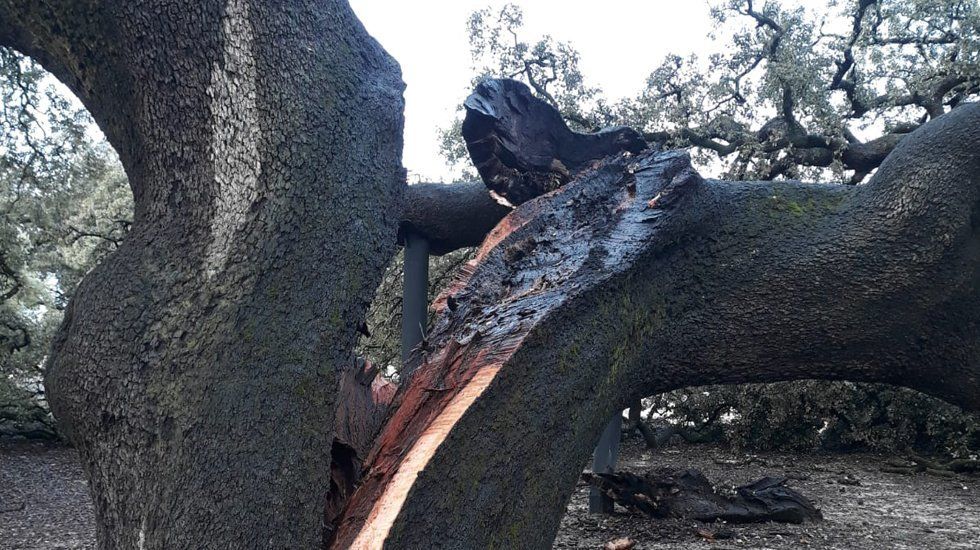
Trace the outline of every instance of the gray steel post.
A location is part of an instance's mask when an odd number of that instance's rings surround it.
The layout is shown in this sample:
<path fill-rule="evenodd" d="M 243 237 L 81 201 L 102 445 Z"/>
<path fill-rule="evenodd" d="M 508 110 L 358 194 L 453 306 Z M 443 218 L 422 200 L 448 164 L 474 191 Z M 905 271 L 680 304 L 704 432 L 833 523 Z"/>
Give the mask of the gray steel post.
<path fill-rule="evenodd" d="M 617 411 L 607 425 L 601 435 L 593 455 L 592 472 L 597 473 L 612 473 L 615 469 L 618 456 L 622 425 L 622 411 Z M 589 513 L 613 513 L 614 504 L 611 498 L 601 493 L 595 486 L 590 488 L 589 501 Z"/>
<path fill-rule="evenodd" d="M 406 362 L 412 350 L 423 340 L 427 319 L 429 244 L 425 238 L 419 235 L 409 233 L 405 236 L 402 323 L 402 361 Z M 409 375 L 407 371 L 402 375 Z"/>

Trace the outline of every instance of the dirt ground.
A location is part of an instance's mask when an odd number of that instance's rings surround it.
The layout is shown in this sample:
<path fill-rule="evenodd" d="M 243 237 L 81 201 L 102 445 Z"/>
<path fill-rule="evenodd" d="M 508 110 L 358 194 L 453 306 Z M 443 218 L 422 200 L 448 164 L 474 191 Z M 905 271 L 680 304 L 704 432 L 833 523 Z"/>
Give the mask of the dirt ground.
<path fill-rule="evenodd" d="M 825 522 L 808 525 L 761 524 L 742 526 L 700 524 L 692 521 L 657 521 L 622 512 L 612 516 L 594 516 L 587 513 L 587 487 L 579 484 L 563 520 L 554 549 L 598 549 L 613 538 L 628 537 L 637 542 L 636 549 L 722 550 L 727 549 L 775 549 L 790 548 L 888 550 L 915 549 L 980 549 L 980 478 L 960 476 L 945 478 L 922 474 L 913 477 L 879 471 L 886 457 L 868 454 L 744 454 L 713 446 L 682 446 L 651 453 L 628 441 L 622 452 L 622 468 L 638 474 L 657 467 L 698 468 L 718 487 L 744 484 L 766 475 L 787 475 L 792 486 L 811 499 L 824 512 Z M 93 517 L 86 486 L 74 451 L 65 447 L 26 443 L 0 443 L 0 550 L 43 549 L 86 549 L 94 547 Z"/>
<path fill-rule="evenodd" d="M 75 452 L 72 448 L 39 443 L 0 443 L 0 550 L 38 549 L 83 549 L 94 548 L 94 518 L 87 485 Z"/>
<path fill-rule="evenodd" d="M 640 474 L 660 467 L 700 469 L 716 487 L 732 487 L 748 483 L 766 475 L 783 475 L 789 478 L 789 486 L 800 491 L 824 513 L 824 521 L 816 524 L 794 525 L 769 523 L 748 525 L 720 525 L 678 520 L 653 520 L 622 513 L 608 518 L 587 513 L 588 488 L 583 483 L 578 486 L 561 525 L 554 549 L 596 549 L 613 539 L 627 537 L 637 542 L 636 549 L 676 550 L 769 549 L 797 548 L 882 550 L 959 549 L 980 549 L 980 478 L 961 476 L 946 478 L 923 474 L 911 476 L 881 472 L 879 468 L 889 457 L 870 454 L 745 454 L 714 446 L 678 446 L 651 453 L 634 443 L 627 443 L 622 456 L 621 469 Z M 719 534 L 715 541 L 709 540 L 712 533 Z"/>

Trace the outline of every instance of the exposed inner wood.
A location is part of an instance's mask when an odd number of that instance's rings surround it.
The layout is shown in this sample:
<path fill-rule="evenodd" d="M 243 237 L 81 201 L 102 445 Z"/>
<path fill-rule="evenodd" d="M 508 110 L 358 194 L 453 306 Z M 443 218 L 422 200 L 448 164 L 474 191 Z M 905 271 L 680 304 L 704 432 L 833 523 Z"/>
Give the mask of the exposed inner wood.
<path fill-rule="evenodd" d="M 420 474 L 429 465 L 455 427 L 508 364 L 532 330 L 563 304 L 612 276 L 638 252 L 657 240 L 651 238 L 672 209 L 702 181 L 691 168 L 686 154 L 647 152 L 635 157 L 627 152 L 598 162 L 554 194 L 526 203 L 502 220 L 455 283 L 434 304 L 439 317 L 431 335 L 413 357 L 419 368 L 395 398 L 395 409 L 369 458 L 364 481 L 352 498 L 331 547 L 377 548 L 384 544 Z M 584 221 L 595 217 L 602 221 L 591 225 Z"/>
<path fill-rule="evenodd" d="M 351 547 L 358 550 L 380 549 L 418 474 L 427 464 L 451 429 L 470 406 L 483 392 L 499 371 L 501 365 L 486 365 L 469 380 L 425 430 L 405 457 L 372 510 L 366 522 Z"/>
<path fill-rule="evenodd" d="M 385 419 L 397 389 L 396 385 L 378 375 L 379 370 L 368 361 L 358 358 L 339 372 L 338 395 L 342 396 L 338 403 L 334 424 L 335 437 L 331 447 L 331 467 L 330 484 L 324 514 L 325 524 L 330 528 L 339 518 L 344 506 L 356 488 L 363 465 L 363 461 L 372 448 L 375 438 Z"/>

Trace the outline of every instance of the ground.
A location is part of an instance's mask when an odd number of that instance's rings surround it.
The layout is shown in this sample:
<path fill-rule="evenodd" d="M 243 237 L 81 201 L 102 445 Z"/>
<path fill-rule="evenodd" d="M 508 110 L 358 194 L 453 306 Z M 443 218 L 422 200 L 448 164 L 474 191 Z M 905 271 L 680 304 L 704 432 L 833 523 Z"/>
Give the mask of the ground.
<path fill-rule="evenodd" d="M 884 550 L 919 549 L 980 549 L 980 478 L 961 476 L 947 478 L 928 475 L 907 476 L 879 471 L 887 457 L 870 454 L 746 454 L 715 446 L 677 446 L 653 453 L 628 440 L 622 452 L 622 468 L 638 473 L 660 467 L 701 469 L 711 481 L 722 487 L 746 483 L 765 475 L 788 475 L 791 486 L 803 492 L 824 512 L 825 522 L 809 525 L 762 524 L 746 526 L 709 525 L 688 521 L 659 521 L 622 513 L 612 516 L 595 516 L 587 514 L 587 487 L 579 484 L 562 523 L 554 549 L 598 549 L 611 540 L 625 536 L 636 541 L 636 549 L 678 550 L 767 549 L 795 548 Z M 67 447 L 33 443 L 0 443 L 0 550 L 94 548 L 93 515 L 81 469 L 74 451 Z"/>
<path fill-rule="evenodd" d="M 636 549 L 676 550 L 769 549 L 795 548 L 884 550 L 957 549 L 980 549 L 980 478 L 960 476 L 947 478 L 924 474 L 911 476 L 881 472 L 880 467 L 889 457 L 872 454 L 787 454 L 775 453 L 755 454 L 737 453 L 723 447 L 683 445 L 651 453 L 628 441 L 621 460 L 621 469 L 639 473 L 663 467 L 700 469 L 716 487 L 732 487 L 750 482 L 766 475 L 783 475 L 790 478 L 788 485 L 808 497 L 823 513 L 825 521 L 817 524 L 793 525 L 771 523 L 739 526 L 700 524 L 694 521 L 652 520 L 623 513 L 610 517 L 595 516 L 587 513 L 588 486 L 579 484 L 562 522 L 554 549 L 596 549 L 613 539 L 627 537 L 637 542 Z M 713 533 L 720 535 L 715 541 L 708 540 Z"/>

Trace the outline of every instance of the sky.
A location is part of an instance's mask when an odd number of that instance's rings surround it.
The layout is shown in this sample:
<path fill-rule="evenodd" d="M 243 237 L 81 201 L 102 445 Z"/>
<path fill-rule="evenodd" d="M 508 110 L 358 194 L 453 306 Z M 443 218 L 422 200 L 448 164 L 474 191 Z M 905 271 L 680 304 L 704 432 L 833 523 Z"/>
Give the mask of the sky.
<path fill-rule="evenodd" d="M 403 161 L 410 174 L 410 181 L 450 181 L 453 175 L 439 153 L 438 131 L 452 121 L 458 106 L 468 93 L 473 70 L 465 23 L 472 12 L 487 7 L 500 8 L 507 2 L 496 0 L 350 0 L 350 4 L 367 29 L 400 64 L 406 86 L 406 123 Z M 636 95 L 653 69 L 670 53 L 683 55 L 702 50 L 711 27 L 707 0 L 516 0 L 524 13 L 525 40 L 532 41 L 547 33 L 558 40 L 570 42 L 581 54 L 580 66 L 589 84 L 601 87 L 609 100 Z"/>

